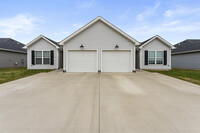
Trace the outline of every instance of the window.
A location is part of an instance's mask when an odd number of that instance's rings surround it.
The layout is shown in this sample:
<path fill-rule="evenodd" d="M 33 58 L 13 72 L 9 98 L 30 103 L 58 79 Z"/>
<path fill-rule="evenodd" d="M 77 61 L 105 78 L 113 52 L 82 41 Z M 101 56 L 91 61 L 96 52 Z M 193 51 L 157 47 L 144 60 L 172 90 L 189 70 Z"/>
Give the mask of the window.
<path fill-rule="evenodd" d="M 149 51 L 148 54 L 148 64 L 155 64 L 155 51 Z"/>
<path fill-rule="evenodd" d="M 35 54 L 35 59 L 36 57 L 35 61 L 36 59 L 36 64 L 42 64 L 42 51 L 36 51 Z"/>
<path fill-rule="evenodd" d="M 156 64 L 163 64 L 163 62 L 164 52 L 162 51 L 157 51 L 156 62 Z"/>
<path fill-rule="evenodd" d="M 50 51 L 43 51 L 43 64 L 50 64 Z"/>

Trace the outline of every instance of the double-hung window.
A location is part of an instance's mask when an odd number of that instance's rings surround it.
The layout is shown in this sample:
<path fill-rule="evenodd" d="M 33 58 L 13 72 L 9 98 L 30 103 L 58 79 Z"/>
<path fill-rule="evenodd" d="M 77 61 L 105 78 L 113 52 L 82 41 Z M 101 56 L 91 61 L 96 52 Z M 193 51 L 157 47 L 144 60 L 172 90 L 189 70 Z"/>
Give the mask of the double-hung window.
<path fill-rule="evenodd" d="M 156 64 L 163 64 L 164 54 L 164 52 L 162 51 L 157 51 L 156 56 Z"/>
<path fill-rule="evenodd" d="M 50 64 L 50 51 L 43 51 L 43 64 Z"/>
<path fill-rule="evenodd" d="M 37 65 L 43 65 L 41 64 L 45 65 L 49 65 L 50 63 L 50 51 L 35 51 L 35 61 Z"/>
<path fill-rule="evenodd" d="M 148 54 L 148 64 L 155 64 L 155 51 L 149 51 Z"/>
<path fill-rule="evenodd" d="M 42 51 L 36 51 L 35 54 L 35 58 L 36 64 L 42 64 Z"/>

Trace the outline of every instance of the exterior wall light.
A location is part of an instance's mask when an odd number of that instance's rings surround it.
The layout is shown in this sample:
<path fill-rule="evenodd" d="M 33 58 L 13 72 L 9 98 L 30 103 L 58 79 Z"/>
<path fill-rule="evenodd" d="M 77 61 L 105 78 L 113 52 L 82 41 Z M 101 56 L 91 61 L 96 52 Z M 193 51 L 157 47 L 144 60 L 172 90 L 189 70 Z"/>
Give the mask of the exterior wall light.
<path fill-rule="evenodd" d="M 119 48 L 118 44 L 116 44 L 115 48 Z"/>
<path fill-rule="evenodd" d="M 84 48 L 85 47 L 81 44 L 80 48 Z"/>

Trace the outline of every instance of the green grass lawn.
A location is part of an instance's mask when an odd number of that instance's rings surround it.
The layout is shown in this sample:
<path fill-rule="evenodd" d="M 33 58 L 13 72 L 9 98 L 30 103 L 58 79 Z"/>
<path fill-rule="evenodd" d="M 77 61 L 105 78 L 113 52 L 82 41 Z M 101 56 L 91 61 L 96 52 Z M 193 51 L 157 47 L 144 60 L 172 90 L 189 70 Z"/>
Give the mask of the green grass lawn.
<path fill-rule="evenodd" d="M 43 72 L 48 72 L 53 70 L 27 70 L 27 68 L 3 68 L 1 69 L 0 70 L 0 84 L 14 80 L 26 77 L 32 75 Z"/>
<path fill-rule="evenodd" d="M 183 80 L 193 83 L 200 85 L 200 70 L 194 70 L 178 69 L 173 69 L 169 71 L 162 71 L 148 70 L 148 71 L 152 72 L 156 72 L 167 75 L 173 77 Z"/>

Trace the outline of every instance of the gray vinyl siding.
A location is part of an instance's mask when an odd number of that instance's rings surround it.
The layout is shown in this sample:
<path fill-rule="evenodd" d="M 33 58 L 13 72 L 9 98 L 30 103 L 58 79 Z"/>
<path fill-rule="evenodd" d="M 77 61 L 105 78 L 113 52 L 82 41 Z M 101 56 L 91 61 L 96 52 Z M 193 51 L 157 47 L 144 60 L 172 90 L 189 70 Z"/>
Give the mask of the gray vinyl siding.
<path fill-rule="evenodd" d="M 15 67 L 26 67 L 27 63 L 26 64 L 27 60 L 27 54 L 25 53 L 21 53 L 6 51 L 0 50 L 0 68 Z M 24 64 L 23 62 L 24 60 Z M 16 63 L 17 61 L 17 65 Z"/>
<path fill-rule="evenodd" d="M 165 44 L 158 39 L 155 39 L 143 47 L 140 51 L 140 69 L 171 69 L 171 51 L 170 47 Z M 145 50 L 152 51 L 162 51 L 166 50 L 167 52 L 167 65 L 159 64 L 153 64 L 145 65 L 144 61 L 145 59 L 144 54 Z"/>
<path fill-rule="evenodd" d="M 200 69 L 200 52 L 195 52 L 197 53 L 190 53 L 180 54 L 172 55 L 172 68 L 176 68 L 191 69 Z"/>
<path fill-rule="evenodd" d="M 30 46 L 28 47 L 27 54 L 28 54 L 27 65 L 28 69 L 58 69 L 59 65 L 59 53 L 58 49 L 55 49 L 57 48 L 45 40 L 43 39 L 41 39 L 39 40 Z M 32 50 L 39 51 L 47 51 L 54 50 L 54 65 L 32 65 L 31 60 L 31 52 Z"/>
<path fill-rule="evenodd" d="M 135 70 L 135 44 L 117 32 L 112 29 L 102 22 L 100 21 L 98 21 L 90 27 L 85 30 L 78 35 L 73 38 L 65 43 L 63 47 L 63 68 L 65 71 L 67 67 L 66 64 L 66 51 L 72 49 L 80 50 L 80 47 L 81 43 L 84 47 L 84 50 L 97 50 L 98 52 L 98 70 L 101 70 L 101 52 L 103 49 L 110 50 L 115 50 L 115 47 L 117 43 L 119 47 L 118 49 L 129 49 L 133 51 L 133 70 Z"/>

